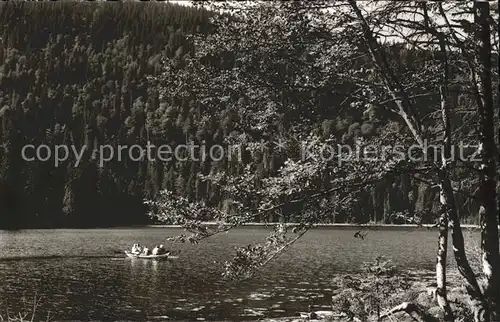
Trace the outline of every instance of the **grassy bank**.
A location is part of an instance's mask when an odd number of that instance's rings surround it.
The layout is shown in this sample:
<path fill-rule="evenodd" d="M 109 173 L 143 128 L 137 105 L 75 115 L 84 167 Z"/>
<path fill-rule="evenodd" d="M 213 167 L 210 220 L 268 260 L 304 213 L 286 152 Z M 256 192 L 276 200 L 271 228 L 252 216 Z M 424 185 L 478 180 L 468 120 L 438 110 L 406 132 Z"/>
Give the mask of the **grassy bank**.
<path fill-rule="evenodd" d="M 387 321 L 410 322 L 416 321 L 405 312 L 396 312 L 388 314 L 390 310 L 403 303 L 411 303 L 416 305 L 420 311 L 432 317 L 441 318 L 442 312 L 436 302 L 436 289 L 433 274 L 429 272 L 414 272 L 404 276 L 386 275 L 382 277 L 374 278 L 374 274 L 369 273 L 357 275 L 342 276 L 338 279 L 343 280 L 347 279 L 353 283 L 349 284 L 342 283 L 343 288 L 339 290 L 339 294 L 333 295 L 332 307 L 331 311 L 317 311 L 313 309 L 309 312 L 297 312 L 296 316 L 268 319 L 264 319 L 261 321 L 274 322 L 321 321 L 355 321 L 362 322 L 381 321 L 377 318 L 381 315 L 387 314 L 383 320 Z M 449 275 L 448 288 L 448 296 L 457 321 L 465 322 L 471 320 L 473 314 L 467 307 L 468 296 L 465 289 L 461 284 L 457 270 Z M 340 281 L 334 281 L 337 287 Z"/>

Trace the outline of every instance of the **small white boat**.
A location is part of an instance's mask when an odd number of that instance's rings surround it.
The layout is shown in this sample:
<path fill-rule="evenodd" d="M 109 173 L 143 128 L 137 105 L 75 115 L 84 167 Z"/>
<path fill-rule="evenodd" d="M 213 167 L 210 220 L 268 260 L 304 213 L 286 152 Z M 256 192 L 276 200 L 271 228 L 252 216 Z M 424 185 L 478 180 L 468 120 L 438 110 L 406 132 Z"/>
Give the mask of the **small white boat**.
<path fill-rule="evenodd" d="M 132 258 L 148 259 L 161 260 L 167 259 L 170 257 L 170 253 L 168 253 L 157 255 L 148 255 L 131 253 L 130 251 L 125 251 L 125 255 L 126 253 L 127 257 Z"/>

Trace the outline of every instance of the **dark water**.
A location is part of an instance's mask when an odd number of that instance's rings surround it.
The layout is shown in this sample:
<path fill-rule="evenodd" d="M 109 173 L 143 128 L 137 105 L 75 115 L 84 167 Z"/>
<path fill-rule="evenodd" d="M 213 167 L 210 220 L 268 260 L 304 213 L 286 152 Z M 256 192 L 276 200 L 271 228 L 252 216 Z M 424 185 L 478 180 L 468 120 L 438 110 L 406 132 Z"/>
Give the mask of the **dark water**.
<path fill-rule="evenodd" d="M 133 242 L 149 245 L 163 243 L 166 237 L 181 233 L 181 229 L 159 228 L 138 228 L 134 229 L 49 230 L 31 230 L 15 232 L 0 231 L 0 315 L 8 309 L 12 312 L 23 310 L 23 298 L 30 303 L 35 294 L 42 299 L 37 312 L 44 317 L 50 310 L 50 317 L 59 320 L 163 320 L 167 319 L 248 320 L 260 317 L 275 317 L 293 315 L 306 310 L 311 303 L 317 309 L 328 308 L 333 290 L 331 280 L 337 274 L 359 270 L 362 263 L 381 255 L 391 259 L 399 267 L 411 269 L 432 269 L 435 262 L 436 232 L 429 230 L 381 230 L 369 231 L 365 239 L 353 238 L 353 229 L 316 229 L 307 234 L 287 252 L 270 264 L 252 279 L 241 283 L 229 283 L 221 280 L 221 263 L 230 258 L 236 246 L 258 241 L 267 235 L 269 230 L 262 228 L 241 228 L 209 239 L 199 245 L 165 245 L 174 249 L 183 249 L 177 259 L 160 262 L 126 258 L 119 252 L 130 247 Z"/>

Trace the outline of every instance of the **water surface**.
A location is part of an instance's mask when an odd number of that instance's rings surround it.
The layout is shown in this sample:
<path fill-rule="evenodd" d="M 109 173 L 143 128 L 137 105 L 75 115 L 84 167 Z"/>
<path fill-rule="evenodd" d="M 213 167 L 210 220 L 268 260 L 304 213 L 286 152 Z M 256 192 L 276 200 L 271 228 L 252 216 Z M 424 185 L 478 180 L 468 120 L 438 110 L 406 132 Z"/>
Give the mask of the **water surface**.
<path fill-rule="evenodd" d="M 308 233 L 287 252 L 271 263 L 250 280 L 238 283 L 229 283 L 220 279 L 222 263 L 232 256 L 235 247 L 261 240 L 269 233 L 269 229 L 245 227 L 212 237 L 197 245 L 171 245 L 165 242 L 166 237 L 179 234 L 183 230 L 171 228 L 98 229 L 84 230 L 29 230 L 13 232 L 0 231 L 0 312 L 22 310 L 23 295 L 28 301 L 36 294 L 42 298 L 38 312 L 43 315 L 49 313 L 56 320 L 143 320 L 166 319 L 249 320 L 264 316 L 273 317 L 292 315 L 307 310 L 309 303 L 316 309 L 328 309 L 333 292 L 332 281 L 336 274 L 356 272 L 361 269 L 362 263 L 381 255 L 391 259 L 397 266 L 407 269 L 432 269 L 435 261 L 436 231 L 426 229 L 412 230 L 370 230 L 364 239 L 353 237 L 356 229 L 318 228 Z M 163 243 L 169 248 L 182 251 L 177 259 L 160 262 L 125 258 L 121 252 L 136 242 L 147 245 Z"/>

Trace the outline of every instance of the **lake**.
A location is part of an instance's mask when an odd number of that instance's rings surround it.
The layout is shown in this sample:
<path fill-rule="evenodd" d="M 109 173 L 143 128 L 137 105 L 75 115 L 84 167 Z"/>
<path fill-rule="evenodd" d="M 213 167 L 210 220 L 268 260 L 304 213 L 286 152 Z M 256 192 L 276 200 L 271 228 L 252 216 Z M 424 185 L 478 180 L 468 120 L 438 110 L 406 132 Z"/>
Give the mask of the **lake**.
<path fill-rule="evenodd" d="M 336 274 L 360 271 L 363 262 L 373 260 L 378 254 L 392 260 L 397 266 L 407 269 L 432 270 L 435 262 L 437 231 L 427 229 L 388 229 L 368 230 L 365 239 L 354 238 L 355 229 L 343 228 L 316 228 L 309 232 L 285 253 L 263 269 L 250 280 L 238 283 L 221 280 L 222 263 L 231 258 L 235 247 L 262 240 L 271 230 L 260 227 L 242 227 L 210 238 L 198 245 L 172 245 L 164 241 L 166 237 L 181 234 L 181 229 L 163 228 L 23 230 L 14 232 L 0 231 L 0 314 L 23 310 L 23 298 L 30 304 L 35 294 L 40 298 L 39 315 L 46 316 L 49 311 L 52 318 L 58 320 L 163 320 L 167 319 L 186 320 L 252 320 L 263 316 L 268 317 L 292 316 L 307 310 L 310 303 L 316 309 L 328 309 L 333 292 L 332 281 Z M 164 243 L 167 248 L 181 251 L 178 258 L 161 262 L 125 258 L 121 251 L 129 248 L 136 242 L 145 245 Z M 454 261 L 451 254 L 448 261 Z"/>

